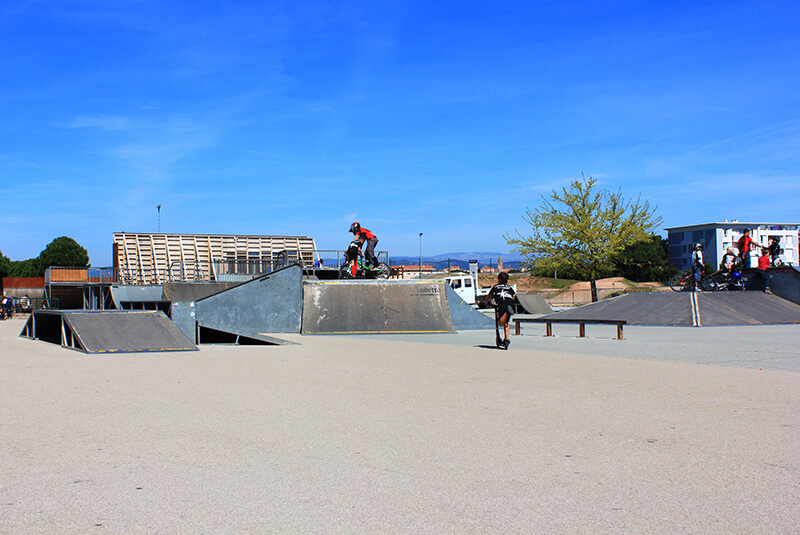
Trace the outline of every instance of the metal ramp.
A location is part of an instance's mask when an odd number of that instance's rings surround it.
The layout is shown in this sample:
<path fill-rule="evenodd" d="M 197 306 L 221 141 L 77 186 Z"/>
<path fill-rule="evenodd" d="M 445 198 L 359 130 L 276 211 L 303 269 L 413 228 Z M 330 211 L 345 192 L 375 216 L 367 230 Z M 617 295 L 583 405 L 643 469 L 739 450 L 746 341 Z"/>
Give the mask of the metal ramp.
<path fill-rule="evenodd" d="M 526 314 L 549 314 L 553 313 L 553 309 L 549 306 L 544 298 L 541 294 L 530 293 L 528 294 L 518 293 L 516 295 L 517 299 L 524 310 Z"/>
<path fill-rule="evenodd" d="M 419 281 L 395 280 L 363 280 L 349 281 L 305 281 L 303 287 L 302 334 L 381 333 L 416 333 L 455 332 L 447 297 L 447 286 L 444 281 L 423 280 Z"/>
<path fill-rule="evenodd" d="M 197 343 L 240 343 L 244 340 L 255 344 L 259 341 L 272 344 L 287 344 L 285 341 L 269 336 L 270 333 L 300 333 L 302 306 L 302 266 L 295 264 L 195 301 L 186 303 L 185 310 L 177 311 L 173 306 L 173 317 L 178 312 L 190 319 L 192 327 L 197 329 Z"/>
<path fill-rule="evenodd" d="M 162 311 L 123 311 L 44 310 L 32 312 L 20 336 L 58 344 L 64 347 L 90 353 L 149 352 L 174 351 L 196 351 L 197 347 L 185 336 Z"/>

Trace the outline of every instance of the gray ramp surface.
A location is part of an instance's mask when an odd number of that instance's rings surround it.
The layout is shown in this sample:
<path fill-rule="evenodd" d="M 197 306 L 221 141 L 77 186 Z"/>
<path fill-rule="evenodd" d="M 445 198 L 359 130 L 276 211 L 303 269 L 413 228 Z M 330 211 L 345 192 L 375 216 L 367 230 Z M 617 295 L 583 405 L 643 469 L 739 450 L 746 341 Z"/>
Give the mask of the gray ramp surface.
<path fill-rule="evenodd" d="M 705 325 L 765 324 L 800 323 L 800 306 L 783 298 L 758 291 L 747 291 L 745 292 L 712 292 L 698 294 L 701 323 Z"/>
<path fill-rule="evenodd" d="M 521 294 L 519 293 L 515 295 L 527 314 L 550 314 L 554 312 L 541 294 L 537 294 L 533 293 L 529 294 Z"/>
<path fill-rule="evenodd" d="M 494 329 L 494 322 L 493 318 L 480 312 L 462 299 L 450 286 L 446 284 L 446 288 L 448 305 L 454 329 L 458 331 L 465 330 L 471 330 Z"/>
<path fill-rule="evenodd" d="M 169 301 L 189 302 L 199 300 L 226 290 L 241 284 L 241 282 L 225 282 L 203 283 L 190 283 L 168 282 L 163 284 L 163 290 L 164 298 Z"/>
<path fill-rule="evenodd" d="M 549 315 L 550 318 L 559 319 L 591 320 L 598 319 L 623 320 L 632 325 L 697 326 L 800 323 L 800 306 L 777 296 L 754 291 L 744 292 L 661 292 L 628 294 Z"/>
<path fill-rule="evenodd" d="M 122 309 L 122 302 L 159 302 L 164 301 L 163 288 L 161 285 L 111 285 L 110 292 L 116 308 Z"/>
<path fill-rule="evenodd" d="M 418 281 L 391 280 L 373 281 L 337 281 L 303 282 L 303 311 L 302 332 L 321 334 L 352 333 L 386 333 L 453 332 L 454 328 L 448 305 L 446 285 L 443 281 L 424 280 Z"/>
<path fill-rule="evenodd" d="M 66 311 L 62 312 L 63 320 L 72 332 L 73 336 L 80 342 L 80 346 L 88 353 L 139 352 L 164 351 L 180 351 L 197 350 L 196 346 L 181 332 L 163 312 L 159 311 Z"/>
<path fill-rule="evenodd" d="M 692 325 L 691 301 L 689 293 L 636 293 L 624 295 L 585 305 L 546 316 L 551 318 L 596 320 L 600 319 L 615 320 L 624 320 L 629 324 L 652 325 Z"/>
<path fill-rule="evenodd" d="M 302 268 L 298 265 L 292 265 L 199 300 L 195 302 L 196 325 L 236 335 L 257 338 L 264 333 L 300 333 L 302 302 Z"/>
<path fill-rule="evenodd" d="M 780 268 L 771 268 L 767 271 L 770 277 L 769 286 L 772 292 L 776 295 L 797 304 L 800 304 L 800 270 L 795 267 L 782 267 Z"/>

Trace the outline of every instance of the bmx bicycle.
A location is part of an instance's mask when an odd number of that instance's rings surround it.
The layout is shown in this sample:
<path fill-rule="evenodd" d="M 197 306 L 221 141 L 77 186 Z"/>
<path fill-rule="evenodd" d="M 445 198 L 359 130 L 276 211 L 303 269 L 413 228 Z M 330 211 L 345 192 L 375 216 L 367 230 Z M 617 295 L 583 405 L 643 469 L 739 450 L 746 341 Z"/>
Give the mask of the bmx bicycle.
<path fill-rule="evenodd" d="M 668 284 L 673 291 L 691 291 L 694 287 L 695 280 L 693 271 L 689 269 L 680 274 L 676 274 L 670 278 Z M 703 281 L 705 277 L 705 272 L 701 271 L 700 287 L 703 288 Z"/>
<path fill-rule="evenodd" d="M 339 279 L 388 279 L 391 273 L 390 267 L 386 263 L 381 262 L 375 267 L 372 266 L 370 262 L 366 262 L 361 258 L 357 258 L 357 270 L 355 278 L 352 274 L 350 267 L 346 260 L 340 267 L 339 272 Z"/>
<path fill-rule="evenodd" d="M 710 275 L 701 279 L 701 286 L 704 291 L 744 291 L 745 289 L 741 271 L 735 270 L 728 274 L 721 272 Z"/>

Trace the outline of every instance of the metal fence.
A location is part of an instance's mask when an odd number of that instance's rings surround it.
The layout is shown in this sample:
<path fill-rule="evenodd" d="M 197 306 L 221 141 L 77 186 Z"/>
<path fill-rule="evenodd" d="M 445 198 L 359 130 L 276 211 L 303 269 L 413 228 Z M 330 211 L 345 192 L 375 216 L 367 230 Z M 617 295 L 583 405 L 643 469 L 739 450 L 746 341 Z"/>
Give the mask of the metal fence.
<path fill-rule="evenodd" d="M 49 267 L 45 273 L 45 286 L 66 285 L 81 286 L 97 284 L 123 284 L 136 285 L 159 284 L 166 282 L 232 282 L 249 280 L 293 264 L 300 264 L 306 271 L 325 270 L 338 270 L 344 261 L 345 250 L 315 250 L 313 251 L 282 251 L 271 258 L 218 260 L 211 262 L 172 262 L 168 268 L 160 270 L 135 268 L 99 268 Z M 380 262 L 388 262 L 388 251 L 375 251 Z"/>
<path fill-rule="evenodd" d="M 59 298 L 42 298 L 20 297 L 12 297 L 12 305 L 14 313 L 28 313 L 34 310 L 51 309 L 59 309 Z"/>
<path fill-rule="evenodd" d="M 575 306 L 592 303 L 591 289 L 581 289 L 579 290 L 543 290 L 532 292 L 542 295 L 550 306 Z M 668 288 L 661 288 L 655 287 L 639 288 L 621 287 L 619 288 L 597 288 L 598 300 L 602 300 L 608 298 L 628 293 L 636 293 L 658 291 L 672 291 Z"/>

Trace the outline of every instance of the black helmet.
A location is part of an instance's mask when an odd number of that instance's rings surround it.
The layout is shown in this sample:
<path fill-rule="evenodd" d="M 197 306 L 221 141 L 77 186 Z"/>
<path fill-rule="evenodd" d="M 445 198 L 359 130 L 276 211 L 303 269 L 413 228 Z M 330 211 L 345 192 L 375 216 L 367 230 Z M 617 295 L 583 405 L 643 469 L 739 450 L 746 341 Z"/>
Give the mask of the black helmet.
<path fill-rule="evenodd" d="M 360 230 L 360 224 L 357 222 L 355 222 L 351 224 L 349 231 L 351 233 L 358 233 Z"/>

